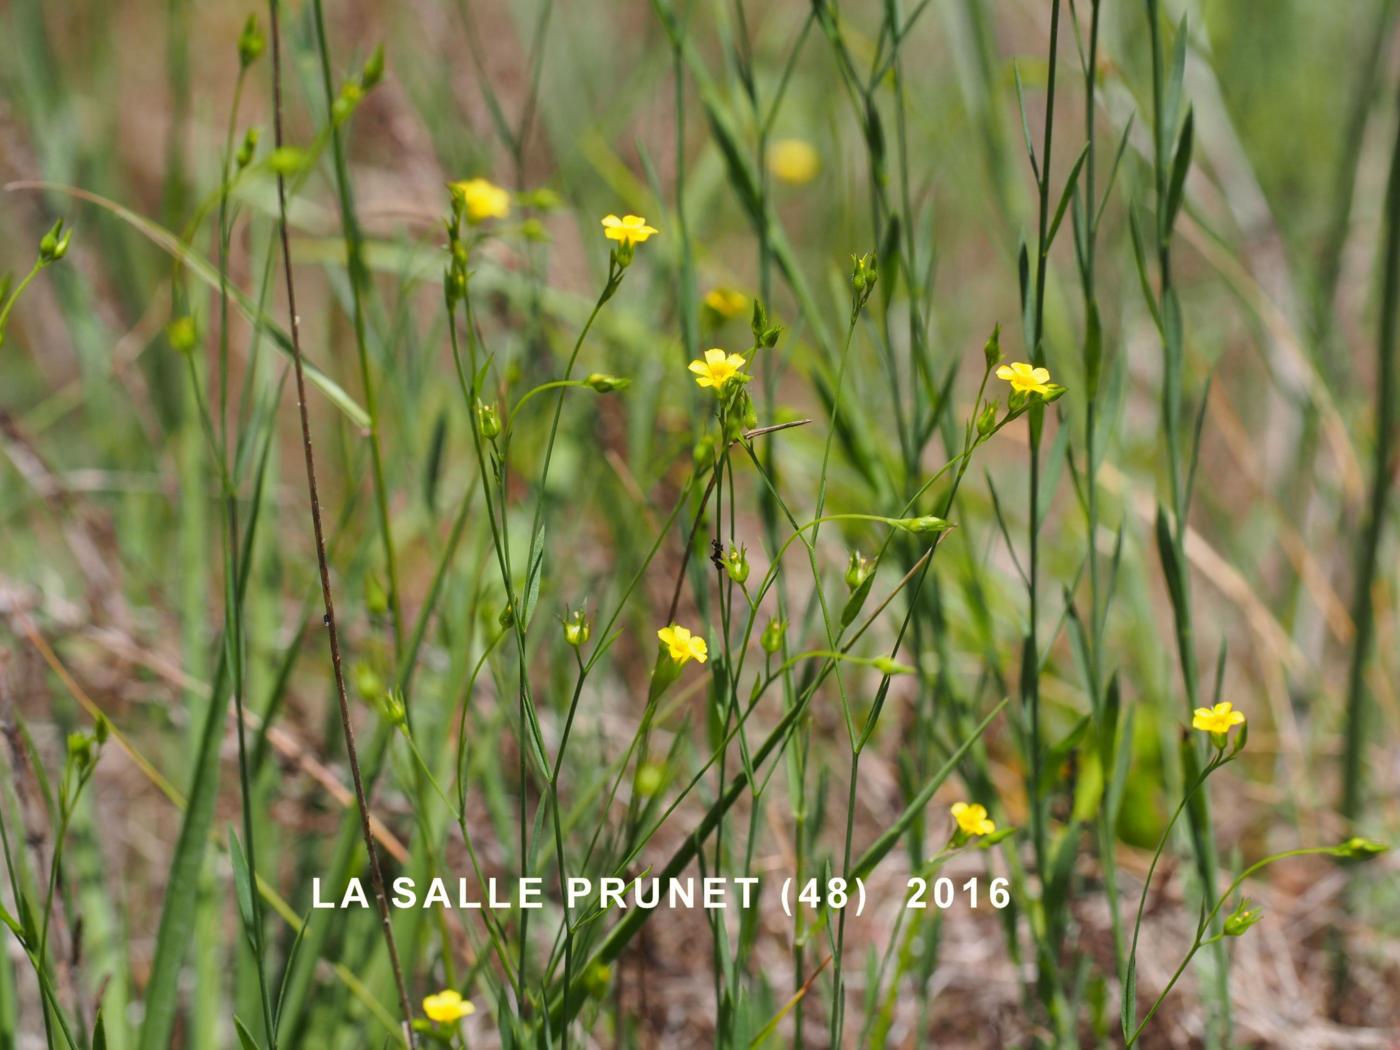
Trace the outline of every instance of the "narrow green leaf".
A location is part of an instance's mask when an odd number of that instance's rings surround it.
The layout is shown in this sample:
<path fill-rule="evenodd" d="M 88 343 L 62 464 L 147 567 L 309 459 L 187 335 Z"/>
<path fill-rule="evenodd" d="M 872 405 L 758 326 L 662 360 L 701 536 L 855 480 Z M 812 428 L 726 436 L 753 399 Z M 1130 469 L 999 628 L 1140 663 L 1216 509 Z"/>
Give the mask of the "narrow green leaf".
<path fill-rule="evenodd" d="M 1050 225 L 1047 231 L 1045 250 L 1047 252 L 1053 243 L 1057 232 L 1071 199 L 1074 195 L 1079 177 L 1088 152 L 1087 142 L 1076 159 L 1068 175 Z"/>
<path fill-rule="evenodd" d="M 234 1020 L 236 1031 L 242 1050 L 262 1050 L 262 1047 L 241 1019 L 235 1016 Z"/>
<path fill-rule="evenodd" d="M 1193 110 L 1188 110 L 1176 149 L 1168 190 L 1163 221 L 1163 237 L 1170 238 L 1177 216 L 1183 201 L 1184 183 L 1190 166 L 1193 143 Z"/>

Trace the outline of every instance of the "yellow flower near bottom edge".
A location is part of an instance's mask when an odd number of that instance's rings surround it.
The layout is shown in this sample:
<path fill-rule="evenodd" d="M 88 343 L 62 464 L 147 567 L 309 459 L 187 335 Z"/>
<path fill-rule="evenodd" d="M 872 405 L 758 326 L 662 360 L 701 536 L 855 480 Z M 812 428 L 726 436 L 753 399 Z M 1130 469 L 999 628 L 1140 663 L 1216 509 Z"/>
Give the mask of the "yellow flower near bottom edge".
<path fill-rule="evenodd" d="M 1213 733 L 1228 733 L 1233 726 L 1242 724 L 1247 720 L 1242 712 L 1233 710 L 1231 702 L 1221 702 L 1210 708 L 1198 708 L 1194 710 L 1192 726 L 1198 730 Z"/>
<path fill-rule="evenodd" d="M 686 628 L 676 625 L 671 625 L 660 629 L 657 633 L 660 640 L 667 649 L 671 658 L 682 664 L 692 659 L 700 663 L 706 662 L 708 653 L 707 644 L 704 638 L 694 635 Z"/>
<path fill-rule="evenodd" d="M 704 359 L 692 361 L 687 368 L 695 375 L 697 384 L 703 388 L 711 387 L 717 390 L 722 387 L 745 366 L 745 358 L 738 354 L 728 354 L 723 350 L 716 347 L 704 351 Z"/>
<path fill-rule="evenodd" d="M 470 1001 L 464 1000 L 455 989 L 445 989 L 436 994 L 425 997 L 422 1002 L 424 1012 L 430 1020 L 439 1023 L 454 1023 L 474 1013 L 476 1008 Z"/>
<path fill-rule="evenodd" d="M 989 818 L 985 807 L 980 804 L 970 804 L 960 801 L 951 806 L 950 811 L 961 830 L 968 835 L 978 836 L 990 834 L 996 830 L 995 822 Z"/>
<path fill-rule="evenodd" d="M 997 378 L 1009 382 L 1014 391 L 1044 394 L 1049 392 L 1050 374 L 1047 368 L 1033 366 L 1024 362 L 1015 362 L 1009 365 L 1001 365 L 996 371 Z"/>

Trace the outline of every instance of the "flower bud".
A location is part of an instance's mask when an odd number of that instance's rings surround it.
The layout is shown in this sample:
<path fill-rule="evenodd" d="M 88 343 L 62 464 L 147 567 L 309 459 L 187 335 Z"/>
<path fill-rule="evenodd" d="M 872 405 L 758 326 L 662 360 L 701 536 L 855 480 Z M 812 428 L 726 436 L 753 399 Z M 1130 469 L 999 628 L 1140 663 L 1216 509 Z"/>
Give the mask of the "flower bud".
<path fill-rule="evenodd" d="M 1002 356 L 999 341 L 1000 327 L 998 322 L 984 345 L 984 360 L 989 371 L 998 365 Z"/>
<path fill-rule="evenodd" d="M 750 568 L 746 554 L 746 548 L 742 545 L 736 547 L 731 544 L 724 558 L 725 571 L 731 580 L 741 585 L 746 582 L 750 574 Z"/>
<path fill-rule="evenodd" d="M 366 663 L 356 663 L 353 670 L 353 675 L 356 689 L 361 696 L 372 702 L 378 702 L 387 691 L 383 679 L 373 667 Z"/>
<path fill-rule="evenodd" d="M 598 393 L 607 393 L 624 389 L 630 385 L 631 379 L 599 373 L 592 373 L 585 378 L 584 383 Z"/>
<path fill-rule="evenodd" d="M 1339 858 L 1357 860 L 1369 860 L 1388 851 L 1390 847 L 1383 843 L 1371 839 L 1360 837 L 1352 837 L 1333 849 L 1333 854 Z"/>
<path fill-rule="evenodd" d="M 582 609 L 573 611 L 568 618 L 563 621 L 563 632 L 567 644 L 575 648 L 579 648 L 588 641 L 591 635 L 591 625 Z"/>
<path fill-rule="evenodd" d="M 856 295 L 857 305 L 863 305 L 873 290 L 878 280 L 878 261 L 874 253 L 867 253 L 857 257 L 852 255 L 852 263 L 851 282 Z"/>
<path fill-rule="evenodd" d="M 889 676 L 904 674 L 913 674 L 917 672 L 914 667 L 902 664 L 887 656 L 882 656 L 874 659 L 871 664 L 884 675 Z"/>
<path fill-rule="evenodd" d="M 1226 936 L 1235 937 L 1241 936 L 1251 926 L 1258 922 L 1262 915 L 1262 908 L 1255 906 L 1248 898 L 1243 898 L 1233 911 L 1224 922 L 1223 931 Z"/>
<path fill-rule="evenodd" d="M 942 518 L 930 515 L 898 519 L 892 519 L 891 524 L 904 531 L 914 535 L 931 535 L 947 531 L 953 527 L 951 523 Z"/>
<path fill-rule="evenodd" d="M 364 588 L 367 611 L 372 615 L 381 616 L 388 612 L 390 607 L 389 595 L 375 574 L 371 573 L 366 576 Z"/>
<path fill-rule="evenodd" d="M 997 403 L 987 402 L 977 420 L 977 431 L 980 436 L 985 437 L 995 429 L 997 421 Z"/>
<path fill-rule="evenodd" d="M 248 167 L 254 157 L 261 133 L 257 127 L 250 127 L 246 132 L 242 142 L 235 157 L 235 162 L 238 170 L 242 170 Z"/>
<path fill-rule="evenodd" d="M 67 738 L 67 753 L 70 760 L 79 767 L 86 767 L 92 763 L 95 741 L 93 737 L 85 732 L 77 731 L 69 734 Z"/>
<path fill-rule="evenodd" d="M 296 174 L 308 166 L 309 160 L 308 156 L 303 150 L 292 147 L 285 146 L 274 150 L 268 157 L 267 162 L 268 166 L 273 173 L 285 176 Z"/>
<path fill-rule="evenodd" d="M 787 626 L 786 622 L 778 617 L 774 617 L 768 621 L 761 636 L 760 643 L 763 650 L 771 655 L 779 651 Z"/>
<path fill-rule="evenodd" d="M 192 316 L 182 316 L 171 321 L 166 329 L 167 339 L 172 349 L 183 354 L 191 354 L 198 344 L 198 335 L 196 326 Z"/>
<path fill-rule="evenodd" d="M 857 551 L 852 551 L 844 579 L 848 589 L 854 592 L 868 579 L 873 570 L 873 563 Z"/>
<path fill-rule="evenodd" d="M 384 694 L 380 702 L 381 714 L 390 725 L 396 728 L 405 726 L 407 722 L 406 706 L 402 696 L 396 689 Z"/>
<path fill-rule="evenodd" d="M 542 187 L 521 192 L 517 198 L 522 206 L 540 211 L 552 211 L 558 209 L 563 202 L 558 193 L 548 188 Z"/>
<path fill-rule="evenodd" d="M 753 301 L 753 306 L 750 327 L 756 345 L 762 345 L 762 338 L 769 325 L 767 313 L 763 302 L 756 297 Z"/>
<path fill-rule="evenodd" d="M 339 94 L 332 106 L 331 110 L 333 122 L 337 125 L 343 124 L 352 114 L 362 100 L 364 93 L 359 83 L 354 81 L 349 81 L 343 85 Z"/>
<path fill-rule="evenodd" d="M 39 249 L 39 265 L 44 266 L 62 259 L 67 251 L 71 237 L 71 230 L 65 231 L 63 219 L 59 219 L 41 239 Z"/>
<path fill-rule="evenodd" d="M 706 434 L 695 445 L 692 453 L 693 469 L 697 472 L 702 472 L 709 469 L 715 463 L 717 451 L 715 437 L 711 434 Z"/>
<path fill-rule="evenodd" d="M 582 978 L 584 989 L 591 998 L 601 1000 L 607 995 L 612 979 L 612 968 L 606 963 L 599 961 L 588 967 Z"/>
<path fill-rule="evenodd" d="M 384 50 L 382 43 L 375 50 L 362 68 L 359 80 L 359 86 L 362 91 L 367 93 L 375 87 L 382 79 L 385 65 Z"/>
<path fill-rule="evenodd" d="M 267 42 L 258 25 L 256 16 L 250 14 L 238 39 L 238 52 L 241 69 L 247 69 L 264 51 Z"/>
<path fill-rule="evenodd" d="M 476 408 L 478 431 L 482 437 L 490 440 L 498 436 L 501 431 L 501 425 L 496 405 L 477 400 Z"/>

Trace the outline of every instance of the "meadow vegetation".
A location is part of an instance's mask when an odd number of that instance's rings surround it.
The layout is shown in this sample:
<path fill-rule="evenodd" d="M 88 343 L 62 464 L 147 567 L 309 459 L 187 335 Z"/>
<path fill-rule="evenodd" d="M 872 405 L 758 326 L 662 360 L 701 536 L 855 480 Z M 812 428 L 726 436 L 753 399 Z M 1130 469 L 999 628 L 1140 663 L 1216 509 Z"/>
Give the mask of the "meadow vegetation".
<path fill-rule="evenodd" d="M 1400 632 L 1396 569 L 1400 271 L 1400 87 L 1395 0 L 1239 4 L 1208 0 L 706 0 L 496 0 L 220 5 L 10 1 L 0 23 L 0 652 L 1 1046 L 129 1050 L 402 1046 L 1392 1046 L 1400 1028 L 1400 884 L 1388 845 L 1400 830 Z M 752 908 L 636 907 L 637 895 L 673 879 L 758 887 Z M 448 903 L 422 900 L 436 876 L 450 886 Z"/>

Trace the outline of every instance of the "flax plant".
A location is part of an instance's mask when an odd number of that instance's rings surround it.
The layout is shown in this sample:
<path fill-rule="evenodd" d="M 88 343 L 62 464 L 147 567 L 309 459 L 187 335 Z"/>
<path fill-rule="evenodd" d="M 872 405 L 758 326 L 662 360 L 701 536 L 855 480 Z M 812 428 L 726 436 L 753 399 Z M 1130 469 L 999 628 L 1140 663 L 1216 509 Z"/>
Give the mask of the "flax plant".
<path fill-rule="evenodd" d="M 594 9 L 542 0 L 348 12 L 320 1 L 222 13 L 186 3 L 96 5 L 75 20 L 29 0 L 0 13 L 6 107 L 0 281 L 0 895 L 0 1046 L 127 1050 L 302 1047 L 887 1046 L 998 1039 L 1036 1047 L 1157 1045 L 1186 1033 L 1212 1047 L 1272 1037 L 1242 996 L 1275 978 L 1239 940 L 1271 922 L 1269 957 L 1286 958 L 1299 1041 L 1382 1030 L 1395 1010 L 1384 998 L 1390 771 L 1375 760 L 1395 737 L 1391 616 L 1400 160 L 1381 93 L 1397 0 L 1321 16 L 1295 4 L 1269 21 L 1228 4 L 1172 26 L 1159 0 L 1143 4 L 642 0 Z M 653 880 L 752 881 L 754 906 L 688 910 L 641 903 Z M 1336 887 L 1326 947 L 1292 936 L 1297 909 Z M 1284 777 L 1327 768 L 1336 790 L 1292 787 Z M 1375 320 L 1375 358 L 1340 352 Z M 1353 74 L 1322 78 L 1345 45 Z"/>

